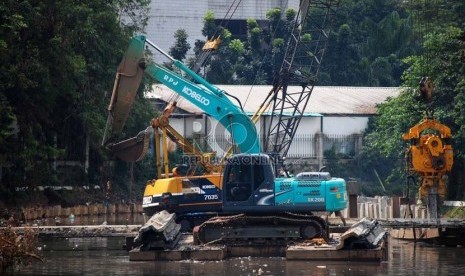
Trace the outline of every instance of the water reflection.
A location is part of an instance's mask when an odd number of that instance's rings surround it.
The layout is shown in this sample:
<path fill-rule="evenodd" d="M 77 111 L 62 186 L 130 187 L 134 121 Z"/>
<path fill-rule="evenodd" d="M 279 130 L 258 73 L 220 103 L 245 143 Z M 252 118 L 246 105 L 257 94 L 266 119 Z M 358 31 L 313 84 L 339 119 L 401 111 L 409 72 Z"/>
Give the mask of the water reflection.
<path fill-rule="evenodd" d="M 233 258 L 222 261 L 207 261 L 203 262 L 187 260 L 179 262 L 129 262 L 128 253 L 121 249 L 124 241 L 120 238 L 75 238 L 71 239 L 59 239 L 43 240 L 45 262 L 37 263 L 20 271 L 21 275 L 77 274 L 90 275 L 227 275 L 465 275 L 465 248 L 449 248 L 429 245 L 421 243 L 417 244 L 409 243 L 396 240 L 391 240 L 390 244 L 389 261 L 381 263 L 302 261 L 287 261 L 282 258 Z"/>

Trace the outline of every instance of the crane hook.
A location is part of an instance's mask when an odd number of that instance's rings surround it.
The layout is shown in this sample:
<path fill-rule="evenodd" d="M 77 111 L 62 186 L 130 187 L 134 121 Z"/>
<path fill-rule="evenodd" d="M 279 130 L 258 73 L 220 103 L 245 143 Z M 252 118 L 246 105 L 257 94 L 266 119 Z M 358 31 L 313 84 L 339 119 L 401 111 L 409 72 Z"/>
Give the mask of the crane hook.
<path fill-rule="evenodd" d="M 420 93 L 423 99 L 424 99 L 426 103 L 430 103 L 431 101 L 433 92 L 435 87 L 432 81 L 429 77 L 422 77 L 420 81 Z"/>

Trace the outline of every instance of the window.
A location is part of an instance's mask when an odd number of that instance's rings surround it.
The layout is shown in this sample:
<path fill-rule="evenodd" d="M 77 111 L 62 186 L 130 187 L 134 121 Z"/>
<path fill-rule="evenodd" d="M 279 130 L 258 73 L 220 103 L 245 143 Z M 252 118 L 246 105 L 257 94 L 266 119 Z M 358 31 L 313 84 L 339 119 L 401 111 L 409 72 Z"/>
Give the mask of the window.
<path fill-rule="evenodd" d="M 252 184 L 251 177 L 251 166 L 246 164 L 239 164 L 235 165 L 231 165 L 231 166 L 228 172 L 227 178 L 226 189 L 228 189 L 226 192 L 228 202 L 229 201 L 246 201 L 250 196 L 252 192 L 251 188 Z"/>

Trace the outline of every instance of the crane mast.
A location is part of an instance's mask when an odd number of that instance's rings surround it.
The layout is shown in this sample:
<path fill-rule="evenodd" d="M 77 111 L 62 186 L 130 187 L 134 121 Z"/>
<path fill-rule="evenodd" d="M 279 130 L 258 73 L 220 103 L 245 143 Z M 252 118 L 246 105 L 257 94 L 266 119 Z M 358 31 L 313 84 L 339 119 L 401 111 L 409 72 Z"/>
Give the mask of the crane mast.
<path fill-rule="evenodd" d="M 339 0 L 322 0 L 318 1 L 302 0 L 300 5 L 296 20 L 289 40 L 282 65 L 273 85 L 273 87 L 265 101 L 270 101 L 271 115 L 264 133 L 266 138 L 263 144 L 264 152 L 279 154 L 283 157 L 287 155 L 298 126 L 304 114 L 307 105 L 316 82 L 322 59 L 326 48 L 330 30 L 334 22 Z M 296 91 L 292 91 L 287 87 L 290 85 L 298 85 L 302 88 Z"/>

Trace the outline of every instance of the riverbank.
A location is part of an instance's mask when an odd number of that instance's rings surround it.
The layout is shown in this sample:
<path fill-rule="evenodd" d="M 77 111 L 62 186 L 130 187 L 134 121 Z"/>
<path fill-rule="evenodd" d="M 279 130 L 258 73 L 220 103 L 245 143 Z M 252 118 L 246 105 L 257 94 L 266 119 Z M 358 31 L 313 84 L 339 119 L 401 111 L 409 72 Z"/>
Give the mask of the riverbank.
<path fill-rule="evenodd" d="M 110 190 L 104 189 L 98 186 L 92 187 L 72 187 L 62 186 L 61 189 L 54 189 L 50 187 L 30 187 L 23 189 L 17 188 L 14 190 L 0 186 L 0 226 L 4 225 L 19 226 L 26 224 L 33 225 L 35 220 L 53 219 L 57 218 L 58 222 L 64 218 L 73 217 L 100 216 L 106 214 L 142 214 L 142 191 L 136 190 L 131 193 L 122 190 L 118 187 L 114 187 Z"/>

